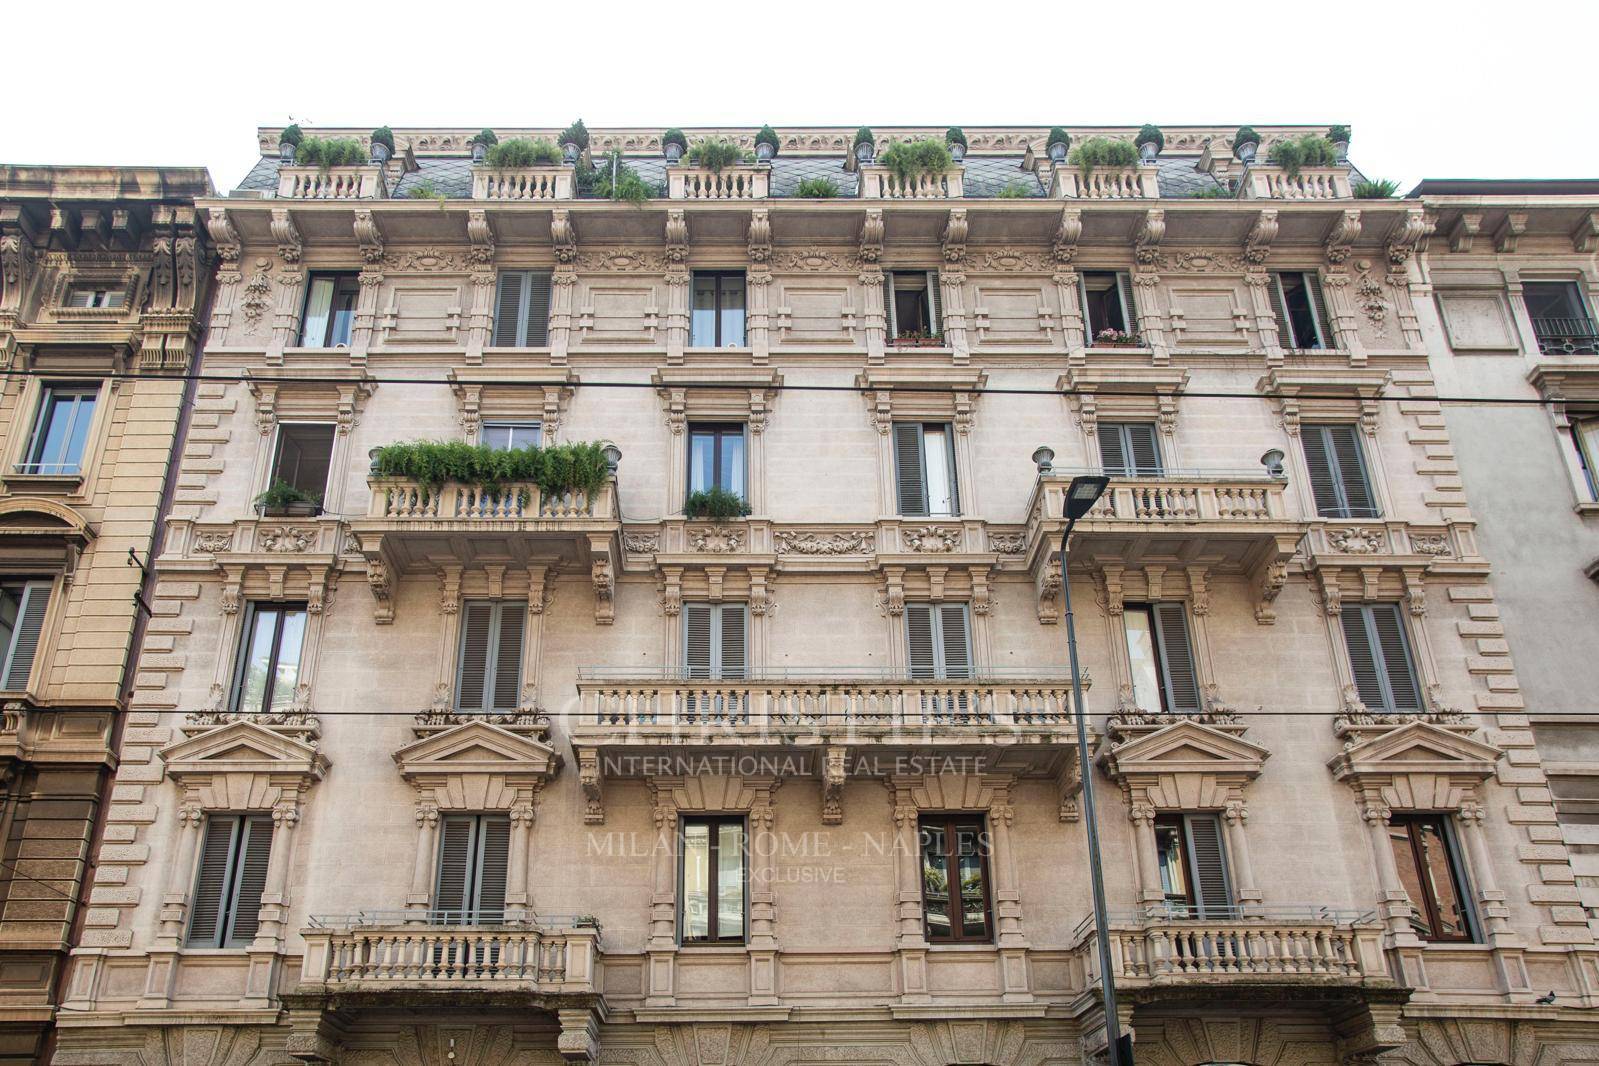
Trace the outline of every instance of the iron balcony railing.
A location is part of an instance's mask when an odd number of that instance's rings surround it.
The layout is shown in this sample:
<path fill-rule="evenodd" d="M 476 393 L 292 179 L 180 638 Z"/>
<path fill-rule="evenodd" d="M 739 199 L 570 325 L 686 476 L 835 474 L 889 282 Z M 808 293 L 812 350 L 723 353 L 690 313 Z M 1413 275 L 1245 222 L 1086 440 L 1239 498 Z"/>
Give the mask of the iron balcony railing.
<path fill-rule="evenodd" d="M 1532 319 L 1541 354 L 1549 355 L 1599 355 L 1599 327 L 1590 319 L 1583 317 L 1545 317 Z"/>

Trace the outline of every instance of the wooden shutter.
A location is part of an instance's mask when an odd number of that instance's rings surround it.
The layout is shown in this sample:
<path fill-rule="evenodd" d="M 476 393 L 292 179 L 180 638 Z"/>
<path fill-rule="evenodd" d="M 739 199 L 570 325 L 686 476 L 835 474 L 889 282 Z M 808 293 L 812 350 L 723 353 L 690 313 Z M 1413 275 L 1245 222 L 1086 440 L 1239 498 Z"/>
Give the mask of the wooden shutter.
<path fill-rule="evenodd" d="M 462 635 L 457 685 L 457 705 L 460 710 L 479 711 L 485 709 L 488 682 L 490 649 L 494 615 L 494 604 L 480 601 L 465 603 L 462 608 Z"/>
<path fill-rule="evenodd" d="M 523 344 L 530 347 L 542 347 L 548 345 L 548 324 L 551 300 L 552 273 L 544 271 L 529 271 L 527 275 Z"/>
<path fill-rule="evenodd" d="M 1167 602 L 1153 605 L 1160 646 L 1162 668 L 1169 710 L 1174 713 L 1198 713 L 1201 709 L 1199 689 L 1183 606 L 1179 603 Z"/>
<path fill-rule="evenodd" d="M 27 688 L 32 667 L 42 635 L 52 583 L 45 581 L 32 581 L 24 583 L 10 649 L 5 649 L 4 675 L 0 680 L 0 689 L 19 691 Z"/>
<path fill-rule="evenodd" d="M 1294 349 L 1299 348 L 1287 315 L 1285 294 L 1282 282 L 1282 274 L 1273 272 L 1270 276 L 1269 291 L 1278 334 L 1278 346 L 1285 349 Z"/>
<path fill-rule="evenodd" d="M 1332 348 L 1336 346 L 1330 319 L 1327 312 L 1318 275 L 1313 272 L 1305 272 L 1303 276 L 1306 291 L 1315 321 L 1317 346 L 1323 348 Z"/>
<path fill-rule="evenodd" d="M 1126 332 L 1134 334 L 1141 333 L 1138 309 L 1130 276 L 1127 272 L 1119 271 L 1116 275 L 1116 280 L 1122 300 L 1123 312 L 1125 321 L 1124 328 Z"/>
<path fill-rule="evenodd" d="M 924 516 L 928 514 L 928 498 L 923 450 L 923 430 L 919 423 L 900 422 L 893 425 L 898 504 L 900 514 L 908 516 Z"/>
<path fill-rule="evenodd" d="M 726 679 L 741 679 L 746 676 L 747 661 L 745 611 L 743 605 L 723 605 L 719 612 L 720 653 L 717 676 Z"/>
<path fill-rule="evenodd" d="M 904 611 L 906 622 L 909 676 L 913 679 L 933 679 L 937 673 L 933 615 L 931 606 L 924 604 L 907 604 Z"/>
<path fill-rule="evenodd" d="M 1104 471 L 1108 474 L 1126 476 L 1129 472 L 1126 451 L 1124 447 L 1124 436 L 1120 425 L 1112 423 L 1098 423 L 1097 434 L 1101 455 L 1101 464 Z"/>
<path fill-rule="evenodd" d="M 682 608 L 684 623 L 684 665 L 686 677 L 690 679 L 708 679 L 712 677 L 712 646 L 713 606 L 708 604 L 685 604 Z"/>
<path fill-rule="evenodd" d="M 1374 710 L 1386 708 L 1386 700 L 1378 668 L 1378 653 L 1372 634 L 1368 628 L 1366 611 L 1360 606 L 1343 606 L 1340 618 L 1354 683 L 1362 703 Z"/>
<path fill-rule="evenodd" d="M 1330 445 L 1328 431 L 1334 427 L 1307 425 L 1302 427 L 1302 439 L 1312 492 L 1319 516 L 1343 517 L 1344 505 L 1340 498 Z"/>
<path fill-rule="evenodd" d="M 230 877 L 239 821 L 236 816 L 212 815 L 207 817 L 201 848 L 199 868 L 194 891 L 187 942 L 190 946 L 222 947 L 225 898 Z"/>
<path fill-rule="evenodd" d="M 883 289 L 885 301 L 885 311 L 887 322 L 887 336 L 891 341 L 898 336 L 897 310 L 896 306 L 894 272 L 885 272 Z"/>
<path fill-rule="evenodd" d="M 491 923 L 503 920 L 506 903 L 510 841 L 510 822 L 507 817 L 493 816 L 481 816 L 479 831 L 480 839 L 474 879 L 474 916 L 477 921 Z"/>
<path fill-rule="evenodd" d="M 940 275 L 938 271 L 928 271 L 926 275 L 927 279 L 927 297 L 929 313 L 929 332 L 934 335 L 939 336 L 943 334 L 942 321 L 942 308 L 940 282 Z"/>
<path fill-rule="evenodd" d="M 1340 424 L 1326 427 L 1333 457 L 1336 461 L 1340 490 L 1347 508 L 1347 516 L 1357 518 L 1374 517 L 1376 513 L 1364 465 L 1363 456 L 1355 425 Z"/>
<path fill-rule="evenodd" d="M 1207 814 L 1190 814 L 1184 818 L 1198 912 L 1201 918 L 1225 917 L 1231 909 L 1231 896 L 1218 816 Z"/>
<path fill-rule="evenodd" d="M 496 347 L 508 347 L 519 346 L 519 326 L 522 321 L 522 295 L 526 273 L 521 271 L 504 271 L 499 274 L 495 321 L 492 343 Z"/>
<path fill-rule="evenodd" d="M 254 939 L 259 926 L 259 913 L 267 876 L 273 837 L 273 822 L 270 815 L 255 815 L 244 819 L 236 863 L 238 868 L 225 946 L 245 944 Z"/>
<path fill-rule="evenodd" d="M 946 604 L 938 607 L 939 629 L 939 641 L 942 654 L 942 677 L 954 679 L 971 678 L 972 670 L 969 633 L 965 606 L 958 604 Z"/>
<path fill-rule="evenodd" d="M 1132 460 L 1132 473 L 1139 475 L 1159 475 L 1162 470 L 1156 427 L 1148 423 L 1131 423 L 1123 427 L 1127 437 L 1128 451 Z"/>
<path fill-rule="evenodd" d="M 493 605 L 498 622 L 492 676 L 492 706 L 495 711 L 514 711 L 520 704 L 520 690 L 523 641 L 527 608 L 525 603 L 517 600 Z"/>
<path fill-rule="evenodd" d="M 1083 342 L 1085 346 L 1092 346 L 1097 324 L 1092 319 L 1085 280 L 1083 274 L 1078 275 L 1078 291 L 1079 305 L 1083 329 Z"/>
<path fill-rule="evenodd" d="M 456 815 L 443 817 L 440 831 L 438 875 L 434 907 L 439 912 L 450 912 L 443 916 L 444 925 L 462 921 L 469 904 L 467 895 L 470 869 L 473 859 L 475 818 Z"/>
<path fill-rule="evenodd" d="M 1410 712 L 1422 710 L 1419 687 L 1414 672 L 1404 627 L 1396 604 L 1376 604 L 1364 608 L 1369 612 L 1382 660 L 1384 678 L 1387 682 L 1393 710 Z"/>

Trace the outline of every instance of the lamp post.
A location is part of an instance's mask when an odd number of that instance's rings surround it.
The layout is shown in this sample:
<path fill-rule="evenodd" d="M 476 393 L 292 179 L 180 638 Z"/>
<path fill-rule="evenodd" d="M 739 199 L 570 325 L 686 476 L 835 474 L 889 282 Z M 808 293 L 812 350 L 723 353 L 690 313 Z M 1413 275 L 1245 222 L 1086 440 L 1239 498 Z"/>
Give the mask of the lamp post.
<path fill-rule="evenodd" d="M 1069 580 L 1068 542 L 1075 523 L 1092 509 L 1107 487 L 1109 478 L 1102 475 L 1082 475 L 1073 478 L 1066 491 L 1064 509 L 1066 523 L 1061 542 L 1061 575 L 1074 707 L 1077 730 L 1080 782 L 1086 826 L 1107 1045 L 1108 1066 L 1132 1066 L 1130 1058 L 1124 1058 L 1116 1005 L 1108 922 L 1091 769 Z M 1040 472 L 1047 472 L 1044 463 L 1040 463 Z"/>

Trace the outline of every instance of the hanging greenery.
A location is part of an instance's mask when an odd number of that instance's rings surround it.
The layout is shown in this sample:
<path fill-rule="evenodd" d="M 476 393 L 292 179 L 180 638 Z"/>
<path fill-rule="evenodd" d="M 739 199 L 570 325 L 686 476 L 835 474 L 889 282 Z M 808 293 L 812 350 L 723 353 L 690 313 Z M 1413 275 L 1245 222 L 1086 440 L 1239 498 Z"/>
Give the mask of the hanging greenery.
<path fill-rule="evenodd" d="M 364 165 L 369 157 L 359 140 L 351 138 L 312 138 L 303 139 L 296 149 L 296 162 L 301 165 L 318 166 L 325 170 L 331 167 Z"/>
<path fill-rule="evenodd" d="M 903 182 L 923 175 L 941 174 L 953 165 L 952 156 L 946 143 L 931 138 L 906 142 L 894 142 L 884 149 L 877 160 L 878 164 L 889 169 Z"/>
<path fill-rule="evenodd" d="M 391 444 L 379 448 L 373 459 L 373 476 L 411 478 L 428 488 L 436 488 L 446 483 L 460 483 L 494 490 L 509 482 L 532 483 L 547 495 L 576 490 L 594 493 L 606 482 L 610 470 L 599 442 L 577 442 L 538 447 L 499 449 L 457 441 L 417 441 Z"/>
<path fill-rule="evenodd" d="M 523 139 L 510 140 L 492 145 L 487 154 L 488 165 L 500 168 L 519 168 L 543 165 L 556 165 L 562 162 L 562 153 L 555 144 L 545 139 Z"/>
<path fill-rule="evenodd" d="M 1290 178 L 1297 179 L 1302 168 L 1308 166 L 1330 166 L 1337 162 L 1337 150 L 1327 138 L 1316 135 L 1306 135 L 1301 137 L 1279 141 L 1272 145 L 1268 159 L 1270 163 L 1280 166 Z"/>
<path fill-rule="evenodd" d="M 685 502 L 685 515 L 690 518 L 722 521 L 746 517 L 751 511 L 743 496 L 721 488 L 714 488 L 707 490 L 700 490 L 690 494 Z"/>

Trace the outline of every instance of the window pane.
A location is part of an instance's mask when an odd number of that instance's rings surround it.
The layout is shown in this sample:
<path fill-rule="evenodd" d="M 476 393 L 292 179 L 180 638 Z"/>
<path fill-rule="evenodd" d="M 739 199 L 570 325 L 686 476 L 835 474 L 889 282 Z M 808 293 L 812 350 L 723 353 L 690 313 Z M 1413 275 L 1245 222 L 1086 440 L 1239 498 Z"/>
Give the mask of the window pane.
<path fill-rule="evenodd" d="M 1414 931 L 1421 937 L 1431 939 L 1434 935 L 1425 905 L 1425 882 L 1421 871 L 1417 866 L 1410 836 L 1410 827 L 1404 823 L 1396 823 L 1389 826 L 1389 836 L 1395 862 L 1401 883 L 1405 890 L 1411 909 L 1410 921 Z"/>
<path fill-rule="evenodd" d="M 685 823 L 683 841 L 683 939 L 705 939 L 709 934 L 709 886 L 710 852 L 709 825 L 702 823 Z"/>
<path fill-rule="evenodd" d="M 271 699 L 271 710 L 278 711 L 287 710 L 293 703 L 301 663 L 306 616 L 305 611 L 292 610 L 281 613 L 283 621 L 278 636 L 278 658 Z"/>
<path fill-rule="evenodd" d="M 1192 893 L 1189 885 L 1184 854 L 1183 828 L 1181 822 L 1157 822 L 1155 830 L 1160 877 L 1165 898 L 1168 903 L 1186 906 L 1192 901 Z"/>
<path fill-rule="evenodd" d="M 744 439 L 741 431 L 725 431 L 720 438 L 720 456 L 716 485 L 741 497 L 745 495 L 744 480 Z"/>
<path fill-rule="evenodd" d="M 928 313 L 925 277 L 918 288 L 910 289 L 901 289 L 896 282 L 894 294 L 897 333 L 900 337 L 928 333 L 930 317 Z"/>
<path fill-rule="evenodd" d="M 23 595 L 26 586 L 21 584 L 7 584 L 0 587 L 0 661 L 9 656 L 13 643 Z"/>
<path fill-rule="evenodd" d="M 93 413 L 97 390 L 90 388 L 57 386 L 48 388 L 43 392 L 33 446 L 24 468 L 27 472 L 50 474 L 74 474 L 80 470 Z"/>
<path fill-rule="evenodd" d="M 1320 348 L 1321 344 L 1318 335 L 1309 293 L 1303 273 L 1293 272 L 1279 275 L 1286 310 L 1293 336 L 1290 343 L 1283 346 L 1301 350 Z"/>
<path fill-rule="evenodd" d="M 980 825 L 957 825 L 955 830 L 961 900 L 962 926 L 962 937 L 983 938 L 988 935 L 984 878 L 984 857 L 986 846 Z"/>
<path fill-rule="evenodd" d="M 924 467 L 926 471 L 929 513 L 933 515 L 950 515 L 954 513 L 953 471 L 950 466 L 950 456 L 946 427 L 939 425 L 924 426 L 923 441 Z"/>
<path fill-rule="evenodd" d="M 338 280 L 333 297 L 332 308 L 332 318 L 328 346 L 333 347 L 349 344 L 354 312 L 359 288 L 354 276 L 341 276 Z"/>
<path fill-rule="evenodd" d="M 1599 500 L 1599 418 L 1586 418 L 1572 421 L 1573 436 L 1577 443 L 1578 458 L 1584 473 L 1590 499 Z"/>
<path fill-rule="evenodd" d="M 934 939 L 951 937 L 950 913 L 949 867 L 945 844 L 946 840 L 943 826 L 924 825 L 921 830 L 924 910 L 927 935 Z"/>
<path fill-rule="evenodd" d="M 320 500 L 326 491 L 336 427 L 324 424 L 287 424 L 280 427 L 277 454 L 271 481 L 283 480 L 295 488 Z"/>
<path fill-rule="evenodd" d="M 718 910 L 716 936 L 735 939 L 743 936 L 743 904 L 744 892 L 743 833 L 742 826 L 736 823 L 718 825 L 717 872 Z"/>
<path fill-rule="evenodd" d="M 486 447 L 502 450 L 536 447 L 540 446 L 541 427 L 540 423 L 485 423 L 480 432 L 480 443 Z"/>
<path fill-rule="evenodd" d="M 717 279 L 716 275 L 696 274 L 693 280 L 693 299 L 691 317 L 691 334 L 690 345 L 694 347 L 712 347 L 716 345 L 717 306 Z"/>
<path fill-rule="evenodd" d="M 1122 312 L 1116 277 L 1113 272 L 1086 272 L 1084 276 L 1084 287 L 1088 305 L 1087 309 L 1091 338 L 1106 329 L 1126 330 L 1125 317 Z"/>
<path fill-rule="evenodd" d="M 1577 319 L 1587 317 L 1573 282 L 1525 282 L 1523 289 L 1523 295 L 1530 317 L 1534 319 Z"/>
<path fill-rule="evenodd" d="M 273 643 L 280 616 L 276 610 L 262 609 L 254 612 L 252 628 L 249 632 L 241 678 L 238 709 L 244 711 L 260 711 L 264 709 L 271 663 Z"/>
<path fill-rule="evenodd" d="M 1159 713 L 1162 709 L 1160 694 L 1159 665 L 1155 646 L 1150 613 L 1146 608 L 1124 608 L 1124 621 L 1131 671 L 1134 703 L 1142 712 Z"/>
<path fill-rule="evenodd" d="M 741 346 L 745 343 L 745 282 L 743 277 L 738 275 L 729 275 L 721 277 L 720 342 L 722 347 Z"/>
<path fill-rule="evenodd" d="M 1447 843 L 1442 822 L 1430 820 L 1414 823 L 1411 827 L 1422 855 L 1427 886 L 1435 903 L 1439 925 L 1437 935 L 1442 938 L 1466 938 L 1469 934 L 1464 908 L 1457 890 Z"/>
<path fill-rule="evenodd" d="M 308 292 L 301 343 L 304 347 L 323 347 L 326 343 L 328 323 L 334 293 L 335 277 L 312 277 Z"/>
<path fill-rule="evenodd" d="M 696 431 L 691 432 L 689 458 L 689 493 L 707 490 L 715 486 L 715 463 L 716 437 L 714 433 Z"/>

